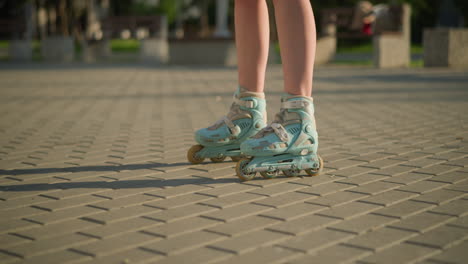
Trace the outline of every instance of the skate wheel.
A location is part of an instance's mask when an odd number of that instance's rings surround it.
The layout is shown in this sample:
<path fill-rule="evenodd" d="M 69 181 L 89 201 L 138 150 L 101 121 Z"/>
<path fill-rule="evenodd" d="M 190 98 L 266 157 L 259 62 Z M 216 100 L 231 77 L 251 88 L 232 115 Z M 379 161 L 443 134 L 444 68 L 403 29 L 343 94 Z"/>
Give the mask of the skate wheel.
<path fill-rule="evenodd" d="M 317 176 L 322 172 L 323 168 L 323 160 L 319 155 L 318 159 L 319 157 L 319 168 L 315 168 L 307 169 L 304 171 L 306 172 L 308 176 Z"/>
<path fill-rule="evenodd" d="M 237 162 L 241 160 L 243 158 L 239 156 L 231 156 L 231 160 L 235 162 Z"/>
<path fill-rule="evenodd" d="M 300 170 L 298 169 L 292 169 L 288 170 L 284 170 L 282 171 L 285 176 L 290 177 L 295 177 L 299 176 L 300 172 Z"/>
<path fill-rule="evenodd" d="M 194 145 L 188 150 L 187 154 L 187 158 L 190 163 L 195 164 L 199 164 L 203 162 L 204 158 L 200 157 L 197 156 L 197 153 L 204 148 L 202 145 Z"/>
<path fill-rule="evenodd" d="M 241 181 L 246 181 L 251 180 L 255 177 L 256 173 L 255 172 L 251 173 L 245 173 L 245 168 L 248 164 L 250 161 L 250 159 L 246 158 L 242 158 L 241 161 L 240 159 L 236 165 L 236 173 L 238 177 Z"/>
<path fill-rule="evenodd" d="M 261 176 L 266 179 L 272 179 L 276 177 L 277 175 L 277 173 L 273 171 L 274 172 L 270 172 L 264 171 L 259 173 L 261 174 Z"/>
<path fill-rule="evenodd" d="M 210 158 L 211 161 L 215 163 L 220 163 L 224 161 L 226 157 L 224 156 L 222 157 L 216 157 Z"/>

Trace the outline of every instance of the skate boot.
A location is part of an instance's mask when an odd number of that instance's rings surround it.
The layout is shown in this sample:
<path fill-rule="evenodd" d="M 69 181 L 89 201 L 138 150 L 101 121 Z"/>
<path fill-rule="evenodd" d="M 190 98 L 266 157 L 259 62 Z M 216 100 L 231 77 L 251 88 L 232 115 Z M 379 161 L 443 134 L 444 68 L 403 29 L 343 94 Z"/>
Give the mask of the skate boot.
<path fill-rule="evenodd" d="M 239 178 L 244 181 L 253 179 L 258 171 L 265 178 L 275 178 L 280 172 L 289 177 L 298 176 L 301 170 L 305 170 L 306 174 L 310 176 L 314 176 L 319 175 L 323 167 L 323 162 L 321 158 L 317 153 L 318 145 L 318 135 L 315 122 L 313 101 L 311 97 L 299 96 L 282 97 L 282 104 L 280 112 L 275 116 L 275 120 L 268 126 L 252 137 L 241 144 L 241 153 L 251 158 L 243 158 L 237 162 L 236 171 Z"/>
<path fill-rule="evenodd" d="M 254 135 L 266 126 L 266 105 L 264 97 L 264 93 L 259 93 L 249 92 L 240 86 L 234 96 L 233 101 L 229 113 L 210 127 L 205 128 L 198 130 L 195 134 L 195 139 L 199 144 L 191 147 L 188 151 L 187 155 L 188 161 L 194 164 L 202 163 L 205 158 L 209 158 L 213 162 L 222 162 L 226 157 L 230 157 L 234 161 L 239 161 L 241 156 L 240 149 L 240 144 L 249 137 Z"/>

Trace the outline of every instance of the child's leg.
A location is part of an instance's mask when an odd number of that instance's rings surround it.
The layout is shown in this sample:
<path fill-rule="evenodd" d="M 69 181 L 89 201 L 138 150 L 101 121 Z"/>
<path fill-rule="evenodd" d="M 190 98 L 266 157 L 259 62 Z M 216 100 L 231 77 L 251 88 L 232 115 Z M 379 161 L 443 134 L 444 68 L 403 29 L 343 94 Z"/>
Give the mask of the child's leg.
<path fill-rule="evenodd" d="M 287 93 L 295 95 L 311 96 L 312 88 L 313 69 L 315 56 L 316 42 L 316 31 L 314 18 L 311 6 L 309 0 L 274 0 L 275 12 L 277 26 L 280 44 L 284 76 L 284 88 Z"/>
<path fill-rule="evenodd" d="M 263 92 L 266 67 L 268 55 L 269 41 L 269 30 L 268 9 L 265 0 L 235 0 L 235 32 L 238 63 L 238 73 L 239 85 L 252 92 Z"/>

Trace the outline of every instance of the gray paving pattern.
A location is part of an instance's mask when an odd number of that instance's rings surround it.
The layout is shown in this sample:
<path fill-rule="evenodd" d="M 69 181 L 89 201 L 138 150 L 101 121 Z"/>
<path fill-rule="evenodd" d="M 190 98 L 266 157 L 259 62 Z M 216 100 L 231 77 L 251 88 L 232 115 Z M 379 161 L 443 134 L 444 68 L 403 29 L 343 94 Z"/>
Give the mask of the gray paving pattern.
<path fill-rule="evenodd" d="M 466 263 L 468 241 L 468 72 L 439 69 L 380 70 L 364 68 L 321 68 L 316 70 L 314 91 L 320 140 L 319 150 L 325 161 L 325 173 L 317 177 L 278 178 L 271 180 L 259 179 L 242 183 L 235 177 L 234 163 L 190 165 L 185 159 L 186 151 L 193 143 L 193 130 L 210 124 L 227 112 L 236 83 L 236 69 L 196 68 L 155 68 L 139 66 L 3 66 L 0 73 L 0 263 L 363 263 Z M 267 79 L 267 99 L 270 118 L 278 109 L 283 86 L 280 67 L 269 67 Z"/>

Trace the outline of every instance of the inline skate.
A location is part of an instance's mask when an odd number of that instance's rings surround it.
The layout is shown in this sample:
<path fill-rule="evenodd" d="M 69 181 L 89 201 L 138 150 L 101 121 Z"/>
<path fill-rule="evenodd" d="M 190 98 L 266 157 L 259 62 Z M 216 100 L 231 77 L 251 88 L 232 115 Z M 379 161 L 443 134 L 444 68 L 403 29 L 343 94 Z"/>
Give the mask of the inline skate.
<path fill-rule="evenodd" d="M 245 88 L 239 87 L 234 95 L 233 101 L 229 113 L 214 124 L 212 126 L 198 130 L 195 134 L 195 139 L 199 144 L 192 146 L 188 151 L 187 155 L 188 161 L 194 164 L 200 164 L 206 157 L 216 163 L 224 161 L 226 157 L 231 157 L 232 161 L 237 161 L 241 159 L 240 144 L 249 137 L 254 135 L 266 126 L 266 106 L 264 93 L 249 92 Z"/>
<path fill-rule="evenodd" d="M 239 160 L 236 166 L 236 173 L 243 182 L 254 178 L 257 172 L 260 172 L 261 176 L 268 179 L 276 177 L 280 172 L 289 177 L 299 176 L 301 170 L 304 170 L 308 176 L 315 176 L 319 175 L 323 168 L 323 159 L 317 154 L 318 146 L 318 135 L 315 122 L 313 101 L 311 97 L 299 96 L 289 96 L 281 98 L 281 109 L 272 123 L 241 144 L 241 154 L 247 157 Z"/>

